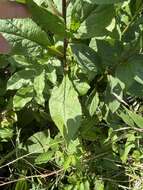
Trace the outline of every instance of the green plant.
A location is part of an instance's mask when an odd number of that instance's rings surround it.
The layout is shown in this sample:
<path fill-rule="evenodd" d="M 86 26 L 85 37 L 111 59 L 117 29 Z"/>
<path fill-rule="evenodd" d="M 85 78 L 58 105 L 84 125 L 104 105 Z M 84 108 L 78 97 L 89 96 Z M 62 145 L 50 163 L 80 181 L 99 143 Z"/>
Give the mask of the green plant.
<path fill-rule="evenodd" d="M 26 4 L 32 14 L 32 18 L 26 19 L 0 20 L 0 31 L 11 45 L 12 51 L 10 55 L 0 55 L 0 85 L 0 103 L 1 107 L 0 124 L 0 130 L 1 168 L 9 167 L 10 176 L 7 183 L 2 184 L 8 189 L 25 190 L 33 189 L 44 190 L 48 189 L 79 190 L 85 189 L 106 190 L 124 189 L 139 190 L 143 189 L 143 174 L 142 170 L 143 166 L 143 146 L 142 142 L 143 132 L 142 102 L 143 72 L 143 4 L 142 0 L 71 0 L 67 1 L 49 0 L 18 0 L 18 2 Z M 5 147 L 10 147 L 13 151 L 9 153 Z"/>

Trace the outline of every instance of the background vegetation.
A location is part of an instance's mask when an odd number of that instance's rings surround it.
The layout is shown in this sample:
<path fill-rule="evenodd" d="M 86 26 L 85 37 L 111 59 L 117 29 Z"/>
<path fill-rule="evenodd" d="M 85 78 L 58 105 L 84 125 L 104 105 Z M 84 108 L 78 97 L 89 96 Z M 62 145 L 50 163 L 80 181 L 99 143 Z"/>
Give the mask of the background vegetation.
<path fill-rule="evenodd" d="M 0 182 L 0 187 L 9 190 L 106 190 L 143 190 L 143 98 L 143 4 L 143 0 L 71 0 L 67 1 L 51 0 L 17 0 L 27 5 L 32 15 L 31 19 L 12 19 L 0 20 L 0 31 L 13 47 L 10 55 L 0 55 Z"/>

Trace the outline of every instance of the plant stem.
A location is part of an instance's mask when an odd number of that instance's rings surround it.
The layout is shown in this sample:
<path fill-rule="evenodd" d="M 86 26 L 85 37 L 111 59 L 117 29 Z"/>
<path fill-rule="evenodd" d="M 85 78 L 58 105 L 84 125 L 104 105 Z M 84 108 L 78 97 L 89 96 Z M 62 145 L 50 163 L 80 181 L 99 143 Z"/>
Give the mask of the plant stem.
<path fill-rule="evenodd" d="M 65 36 L 63 44 L 64 50 L 64 58 L 63 56 L 64 70 L 67 71 L 68 70 L 67 59 L 67 55 L 66 57 L 68 43 L 67 42 L 66 32 L 67 18 L 66 19 L 67 15 L 67 4 L 66 0 L 62 0 L 62 12 L 65 25 Z"/>

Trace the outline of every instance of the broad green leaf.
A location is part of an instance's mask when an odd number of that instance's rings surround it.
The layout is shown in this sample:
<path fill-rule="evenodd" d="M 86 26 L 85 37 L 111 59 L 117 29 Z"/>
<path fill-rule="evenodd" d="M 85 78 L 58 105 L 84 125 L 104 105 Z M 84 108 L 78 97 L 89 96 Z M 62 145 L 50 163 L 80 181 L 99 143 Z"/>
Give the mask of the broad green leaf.
<path fill-rule="evenodd" d="M 111 67 L 111 68 L 116 64 L 118 63 L 122 53 L 123 49 L 122 43 L 116 40 L 111 39 L 101 40 L 97 40 L 94 38 L 91 40 L 90 47 L 96 50 L 101 58 L 103 67 L 106 69 L 106 68 Z"/>
<path fill-rule="evenodd" d="M 60 86 L 58 87 L 54 87 L 49 102 L 50 113 L 53 120 L 57 126 L 61 133 L 65 138 L 68 142 L 75 137 L 75 136 L 78 131 L 79 126 L 80 128 L 82 112 L 80 103 L 78 99 L 78 95 L 76 91 L 75 91 L 72 83 L 69 79 L 67 75 L 63 78 L 63 80 Z"/>
<path fill-rule="evenodd" d="M 104 190 L 104 182 L 102 180 L 98 180 L 98 178 L 95 182 L 95 189 L 100 190 Z"/>
<path fill-rule="evenodd" d="M 21 88 L 23 86 L 32 84 L 31 83 L 31 79 L 33 79 L 35 75 L 35 71 L 30 69 L 26 70 L 22 70 L 17 72 L 13 75 L 12 76 L 8 81 L 7 85 L 7 89 L 9 90 L 13 90 Z"/>
<path fill-rule="evenodd" d="M 47 163 L 50 159 L 50 162 L 52 158 L 54 153 L 53 151 L 50 151 L 42 153 L 38 156 L 37 157 L 35 160 L 35 164 L 38 164 L 36 165 Z"/>
<path fill-rule="evenodd" d="M 81 23 L 86 19 L 95 8 L 96 6 L 92 4 L 90 4 L 86 2 L 83 0 L 77 0 L 73 5 L 73 7 L 71 15 L 71 30 L 75 31 L 79 28 Z"/>
<path fill-rule="evenodd" d="M 60 35 L 60 37 L 64 37 L 65 35 L 65 25 L 63 19 L 62 19 L 59 17 L 53 14 L 47 10 L 39 6 L 32 0 L 27 0 L 27 4 L 32 14 L 32 16 L 35 22 L 43 28 L 44 28 L 44 30 L 48 32 L 49 31 L 53 32 L 52 33 Z"/>
<path fill-rule="evenodd" d="M 45 131 L 41 131 L 36 133 L 30 137 L 28 139 L 25 144 L 25 147 L 29 153 L 33 153 L 38 154 L 42 153 L 47 152 L 51 145 L 50 142 L 51 144 L 51 139 L 49 135 L 49 133 L 46 129 Z"/>
<path fill-rule="evenodd" d="M 19 110 L 21 109 L 28 103 L 32 100 L 33 96 L 33 90 L 32 86 L 28 86 L 26 87 L 20 88 L 16 93 L 13 99 L 13 106 L 15 110 Z"/>
<path fill-rule="evenodd" d="M 120 104 L 123 100 L 122 99 L 123 97 L 124 83 L 122 83 L 119 79 L 114 77 L 110 75 L 108 77 L 108 85 L 107 87 L 105 96 L 106 96 L 105 98 L 110 110 L 112 111 L 113 114 L 120 106 Z"/>
<path fill-rule="evenodd" d="M 89 84 L 86 82 L 75 80 L 72 82 L 74 83 L 74 87 L 75 87 L 80 96 L 82 96 L 86 94 L 87 94 L 87 93 L 90 88 Z"/>
<path fill-rule="evenodd" d="M 45 102 L 44 95 L 43 97 L 43 93 L 45 86 L 45 70 L 41 70 L 40 67 L 38 72 L 37 70 L 37 75 L 34 79 L 34 83 L 33 81 L 34 88 L 36 95 L 35 99 L 37 103 L 43 106 L 44 106 Z"/>
<path fill-rule="evenodd" d="M 141 90 L 143 83 L 143 61 L 143 57 L 142 55 L 138 55 L 131 58 L 125 63 L 123 63 L 118 66 L 117 65 L 116 73 L 116 77 L 120 79 L 125 85 L 126 90 L 132 94 L 134 95 L 141 96 L 143 92 Z"/>
<path fill-rule="evenodd" d="M 3 140 L 1 141 L 6 141 L 6 139 L 8 139 L 12 138 L 14 130 L 13 132 L 13 129 L 9 128 L 4 127 L 6 128 L 0 128 L 0 141 Z"/>
<path fill-rule="evenodd" d="M 29 56 L 33 55 L 37 55 L 42 51 L 42 47 L 45 48 L 46 48 L 51 44 L 46 33 L 40 29 L 40 27 L 30 19 L 14 19 L 12 20 L 8 19 L 6 20 L 0 20 L 0 31 L 3 35 L 8 41 L 11 45 L 12 47 L 13 53 L 16 53 L 21 54 L 22 53 Z"/>
<path fill-rule="evenodd" d="M 99 72 L 100 68 L 100 60 L 98 54 L 92 49 L 86 45 L 82 44 L 72 44 L 71 47 L 73 54 L 73 55 L 77 62 L 80 66 L 84 73 L 85 72 L 87 74 L 89 79 L 91 79 Z"/>
<path fill-rule="evenodd" d="M 104 36 L 108 34 L 108 30 L 106 28 L 111 24 L 112 20 L 113 19 L 115 15 L 114 6 L 110 5 L 105 5 L 107 6 L 99 6 L 94 10 L 96 11 L 91 12 L 91 13 L 87 18 L 80 26 L 80 27 L 77 32 L 76 36 L 77 38 L 81 38 L 86 39 L 94 37 L 100 37 Z"/>

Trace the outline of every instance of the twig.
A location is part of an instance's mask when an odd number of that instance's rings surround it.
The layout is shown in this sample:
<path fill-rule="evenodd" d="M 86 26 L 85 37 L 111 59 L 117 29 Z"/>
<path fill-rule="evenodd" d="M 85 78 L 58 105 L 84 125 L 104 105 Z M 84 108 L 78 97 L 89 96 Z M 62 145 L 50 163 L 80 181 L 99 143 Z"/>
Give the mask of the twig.
<path fill-rule="evenodd" d="M 6 182 L 5 182 L 1 184 L 0 183 L 0 187 L 3 186 L 10 184 L 15 183 L 19 181 L 27 180 L 33 178 L 44 178 L 54 175 L 56 175 L 62 171 L 64 171 L 64 169 L 59 169 L 61 170 L 50 172 L 52 173 L 37 175 L 29 176 L 21 177 L 21 178 Z"/>

